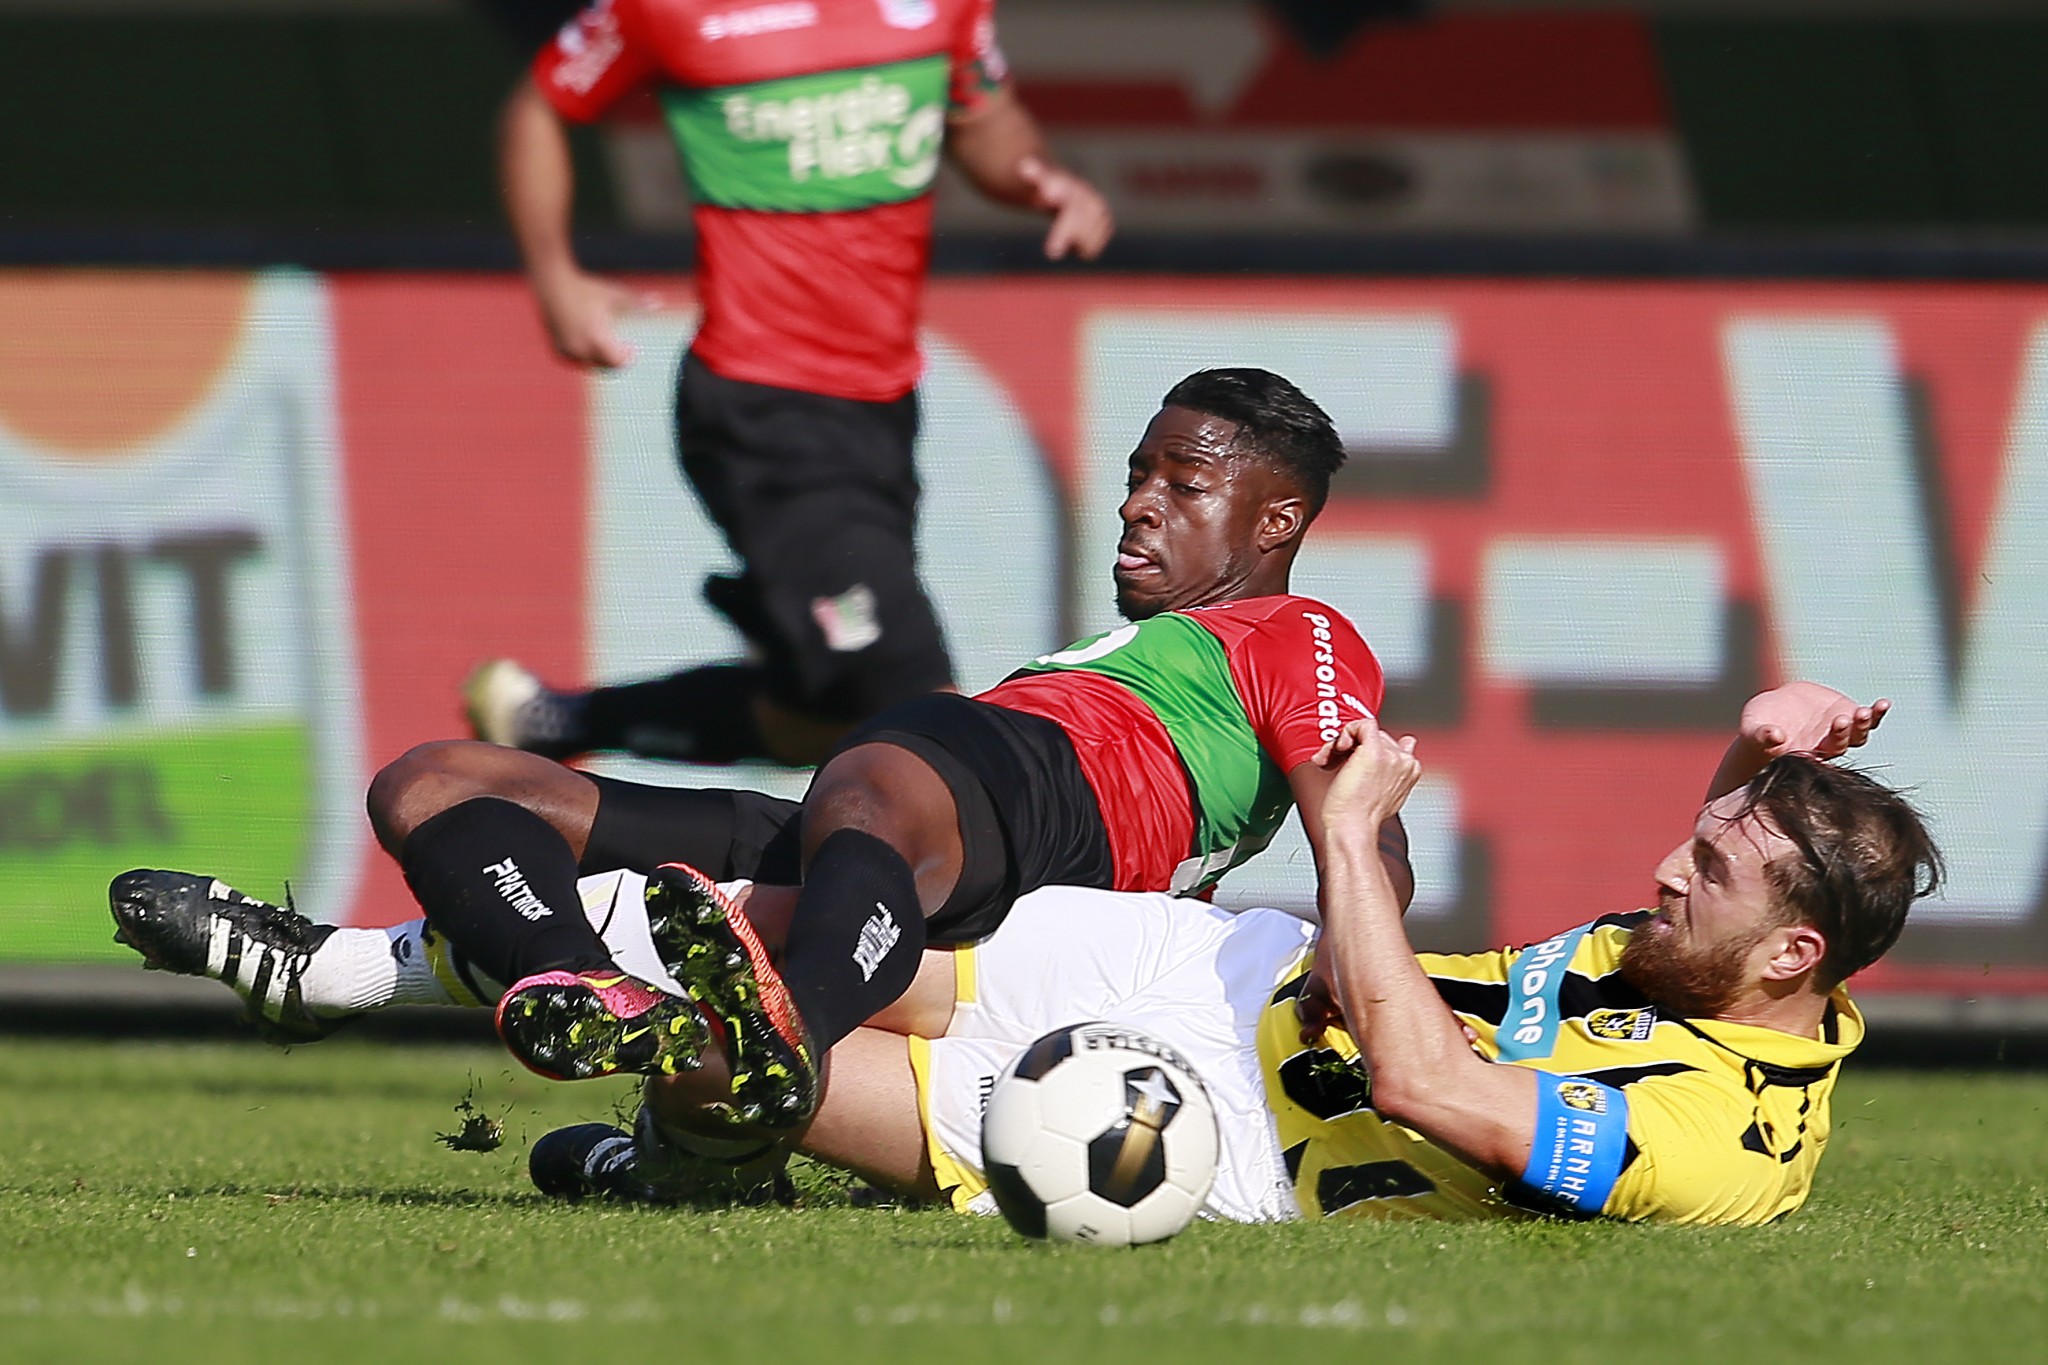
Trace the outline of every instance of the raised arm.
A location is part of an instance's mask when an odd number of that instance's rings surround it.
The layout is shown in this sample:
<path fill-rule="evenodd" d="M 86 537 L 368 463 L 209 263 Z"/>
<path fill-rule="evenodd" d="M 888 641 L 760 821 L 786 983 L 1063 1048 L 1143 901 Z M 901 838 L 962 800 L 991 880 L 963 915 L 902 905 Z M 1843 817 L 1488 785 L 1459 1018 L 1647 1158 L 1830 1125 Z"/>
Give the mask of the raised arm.
<path fill-rule="evenodd" d="M 1526 1169 L 1537 1126 L 1538 1073 L 1486 1061 L 1473 1052 L 1464 1029 L 1422 971 L 1402 926 L 1401 905 L 1381 854 L 1380 830 L 1394 818 L 1421 774 L 1412 739 L 1395 740 L 1366 717 L 1350 722 L 1316 760 L 1332 774 L 1317 811 L 1323 834 L 1323 931 L 1317 959 L 1365 1056 L 1375 1109 L 1496 1178 L 1515 1179 Z"/>
<path fill-rule="evenodd" d="M 993 200 L 1053 216 L 1043 245 L 1048 259 L 1059 259 L 1071 253 L 1086 261 L 1099 257 L 1114 231 L 1113 215 L 1101 194 L 1085 179 L 1060 165 L 1052 155 L 1035 120 L 1008 86 L 992 91 L 976 108 L 950 118 L 947 154 L 979 193 Z"/>
<path fill-rule="evenodd" d="M 1710 802 L 1745 784 L 1771 761 L 1787 753 L 1811 753 L 1822 758 L 1834 758 L 1866 743 L 1892 706 L 1883 698 L 1861 705 L 1837 690 L 1818 683 L 1797 681 L 1757 694 L 1744 705 L 1737 731 L 1712 779 L 1705 798 Z"/>

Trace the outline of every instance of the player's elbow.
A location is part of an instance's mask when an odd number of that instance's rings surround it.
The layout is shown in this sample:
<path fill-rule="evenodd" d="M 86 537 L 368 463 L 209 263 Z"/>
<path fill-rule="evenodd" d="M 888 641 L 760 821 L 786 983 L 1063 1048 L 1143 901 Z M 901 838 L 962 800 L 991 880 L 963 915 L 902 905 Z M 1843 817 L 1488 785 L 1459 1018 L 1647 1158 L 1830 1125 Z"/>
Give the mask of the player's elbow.
<path fill-rule="evenodd" d="M 1442 1131 L 1457 1128 L 1490 1107 L 1488 1064 L 1462 1049 L 1460 1054 L 1418 1057 L 1383 1066 L 1377 1058 L 1371 1064 L 1373 1108 L 1382 1118 L 1402 1124 L 1434 1139 Z"/>
<path fill-rule="evenodd" d="M 512 157 L 514 169 L 518 155 L 532 155 L 535 148 L 567 135 L 560 115 L 531 76 L 524 78 L 513 88 L 500 109 L 497 120 L 497 136 L 501 162 Z"/>
<path fill-rule="evenodd" d="M 1383 1119 L 1420 1129 L 1441 1107 L 1441 1084 L 1413 1065 L 1373 1067 L 1371 1097 L 1373 1108 Z"/>

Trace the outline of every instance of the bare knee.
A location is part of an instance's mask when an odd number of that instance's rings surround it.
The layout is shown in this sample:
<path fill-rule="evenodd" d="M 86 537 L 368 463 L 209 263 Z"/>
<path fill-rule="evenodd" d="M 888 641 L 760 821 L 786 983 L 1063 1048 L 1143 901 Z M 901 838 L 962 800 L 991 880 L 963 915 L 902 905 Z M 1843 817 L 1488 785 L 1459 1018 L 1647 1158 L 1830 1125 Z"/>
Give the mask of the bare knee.
<path fill-rule="evenodd" d="M 431 817 L 481 792 L 476 762 L 467 751 L 491 747 L 472 741 L 435 741 L 417 745 L 381 769 L 371 781 L 366 797 L 367 813 L 380 844 L 394 856 L 412 831 Z"/>
<path fill-rule="evenodd" d="M 804 823 L 807 854 L 833 830 L 852 829 L 870 833 L 905 850 L 924 843 L 933 829 L 942 832 L 954 829 L 953 797 L 941 778 L 922 758 L 894 744 L 879 742 L 859 746 L 839 754 L 819 773 L 804 801 Z"/>
<path fill-rule="evenodd" d="M 943 905 L 958 883 L 964 857 L 955 798 L 943 779 L 926 761 L 907 750 L 887 742 L 875 742 L 844 751 L 820 772 L 805 800 L 803 815 L 804 858 L 806 869 L 824 841 L 837 831 L 858 830 L 891 845 L 910 866 L 925 914 L 930 915 Z"/>
<path fill-rule="evenodd" d="M 863 773 L 856 772 L 818 780 L 804 802 L 804 827 L 808 843 L 819 842 L 829 832 L 844 829 L 859 830 L 889 840 L 892 821 L 888 802 L 882 789 Z"/>
<path fill-rule="evenodd" d="M 365 805 L 380 844 L 395 857 L 407 837 L 422 823 L 464 801 L 487 796 L 507 800 L 536 814 L 564 836 L 577 858 L 582 858 L 599 800 L 598 788 L 590 778 L 559 763 L 521 751 L 477 741 L 457 740 L 420 743 L 380 770 L 370 784 Z"/>

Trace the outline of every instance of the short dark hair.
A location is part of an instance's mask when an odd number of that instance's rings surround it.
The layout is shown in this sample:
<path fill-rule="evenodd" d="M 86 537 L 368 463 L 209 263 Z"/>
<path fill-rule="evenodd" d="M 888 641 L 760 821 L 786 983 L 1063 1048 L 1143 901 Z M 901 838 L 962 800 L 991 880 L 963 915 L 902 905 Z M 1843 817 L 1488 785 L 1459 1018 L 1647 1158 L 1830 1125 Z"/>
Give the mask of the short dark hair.
<path fill-rule="evenodd" d="M 1863 772 L 1805 754 L 1788 754 L 1773 761 L 1748 783 L 1738 819 L 1755 812 L 1798 847 L 1798 856 L 1779 856 L 1764 871 L 1787 923 L 1801 922 L 1819 929 L 1827 944 L 1816 982 L 1825 991 L 1877 961 L 1898 939 L 1912 903 L 1938 890 L 1944 875 L 1943 860 L 1922 815 L 1903 794 Z"/>
<path fill-rule="evenodd" d="M 1174 385 L 1162 400 L 1162 406 L 1179 407 L 1229 421 L 1240 429 L 1232 450 L 1254 455 L 1292 478 L 1308 498 L 1312 518 L 1326 502 L 1331 478 L 1346 459 L 1345 449 L 1327 412 L 1284 377 L 1259 368 L 1210 368 L 1191 374 Z"/>

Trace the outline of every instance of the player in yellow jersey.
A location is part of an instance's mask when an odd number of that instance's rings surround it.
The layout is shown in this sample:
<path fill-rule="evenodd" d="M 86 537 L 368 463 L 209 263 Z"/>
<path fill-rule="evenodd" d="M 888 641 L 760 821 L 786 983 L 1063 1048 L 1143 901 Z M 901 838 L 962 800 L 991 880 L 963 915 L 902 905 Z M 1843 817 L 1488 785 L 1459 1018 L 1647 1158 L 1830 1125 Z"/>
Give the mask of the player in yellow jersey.
<path fill-rule="evenodd" d="M 1795 682 L 1752 698 L 1688 838 L 1657 868 L 1658 908 L 1599 918 L 1528 947 L 1467 955 L 1414 954 L 1377 847 L 1379 826 L 1400 808 L 1421 770 L 1412 748 L 1365 719 L 1350 722 L 1314 761 L 1336 771 L 1318 819 L 1327 849 L 1323 929 L 1271 909 L 1235 915 L 1161 895 L 1049 886 L 1024 897 L 994 934 L 967 948 L 927 951 L 910 992 L 833 1048 L 825 1100 L 798 1145 L 882 1184 L 972 1210 L 993 1210 L 978 1168 L 981 1109 L 996 1079 L 1027 1044 L 1056 1027 L 1098 1018 L 1157 1036 L 1187 1057 L 1203 1077 L 1220 1123 L 1219 1172 L 1205 1212 L 1240 1222 L 1339 1215 L 1457 1218 L 1560 1214 L 1699 1223 L 1760 1223 L 1803 1203 L 1830 1132 L 1829 1102 L 1840 1062 L 1862 1041 L 1863 1023 L 1841 983 L 1891 947 L 1911 905 L 1939 882 L 1940 857 L 1913 806 L 1884 784 L 1830 761 L 1865 743 L 1888 709 Z M 552 1193 L 663 1199 L 721 1162 L 745 1164 L 773 1145 L 697 1121 L 698 1106 L 723 1097 L 721 1077 L 693 1074 L 653 1080 L 635 1134 L 595 1123 L 552 1133 L 535 1146 L 535 1180 Z M 658 982 L 667 975 L 658 926 L 642 910 L 643 877 L 625 871 L 583 880 L 583 909 L 623 967 Z M 338 930 L 304 925 L 306 970 L 289 975 L 311 1009 L 381 1007 L 323 983 L 322 961 L 361 944 L 388 959 L 390 930 Z M 794 888 L 701 883 L 703 894 L 739 902 L 765 942 L 778 944 L 793 908 Z M 204 969 L 249 996 L 278 974 L 215 966 L 199 943 Z M 451 991 L 439 998 L 475 1005 L 488 997 Z"/>
<path fill-rule="evenodd" d="M 1863 1023 L 1841 982 L 1877 959 L 1897 938 L 1910 905 L 1939 883 L 1940 855 L 1911 804 L 1872 778 L 1816 758 L 1862 742 L 1886 705 L 1858 708 L 1831 691 L 1797 683 L 1756 698 L 1686 842 L 1658 868 L 1659 908 L 1599 919 L 1520 950 L 1465 956 L 1412 955 L 1390 890 L 1360 864 L 1352 824 L 1380 807 L 1397 808 L 1421 771 L 1410 741 L 1396 742 L 1367 722 L 1348 727 L 1333 752 L 1347 804 L 1327 818 L 1342 853 L 1327 869 L 1328 908 L 1316 968 L 1285 983 L 1259 1025 L 1259 1045 L 1280 1143 L 1305 1212 L 1362 1210 L 1399 1216 L 1490 1216 L 1520 1209 L 1681 1222 L 1766 1222 L 1803 1204 L 1829 1133 L 1829 1103 L 1839 1064 L 1862 1039 Z M 1340 1011 L 1357 1040 L 1331 1022 Z"/>
<path fill-rule="evenodd" d="M 1513 1217 L 1542 1213 L 1699 1223 L 1762 1223 L 1803 1203 L 1829 1134 L 1829 1101 L 1840 1063 L 1862 1039 L 1863 1023 L 1841 982 L 1892 946 L 1912 903 L 1938 885 L 1940 856 L 1913 806 L 1888 786 L 1829 761 L 1866 741 L 1888 704 L 1858 705 L 1831 689 L 1797 682 L 1753 698 L 1688 837 L 1657 869 L 1659 907 L 1595 920 L 1528 947 L 1473 955 L 1415 954 L 1376 846 L 1380 823 L 1398 811 L 1421 771 L 1411 740 L 1393 740 L 1369 718 L 1351 722 L 1318 760 L 1337 770 L 1321 819 L 1329 848 L 1322 932 L 1275 911 L 1195 914 L 1162 898 L 1051 887 L 1023 900 L 1009 922 L 973 949 L 930 954 L 911 994 L 834 1050 L 832 1085 L 802 1148 L 894 1187 L 986 1209 L 978 1166 L 980 1110 L 997 1075 L 1039 1033 L 1089 1017 L 1150 1031 L 1189 1056 L 1212 1092 L 1224 1142 L 1209 1214 L 1246 1221 L 1300 1216 Z M 652 1082 L 637 1164 L 616 1147 L 584 1174 L 586 1190 L 634 1193 L 654 1162 L 646 1146 L 688 1129 L 698 1077 Z M 749 911 L 773 934 L 781 890 L 755 887 Z"/>

